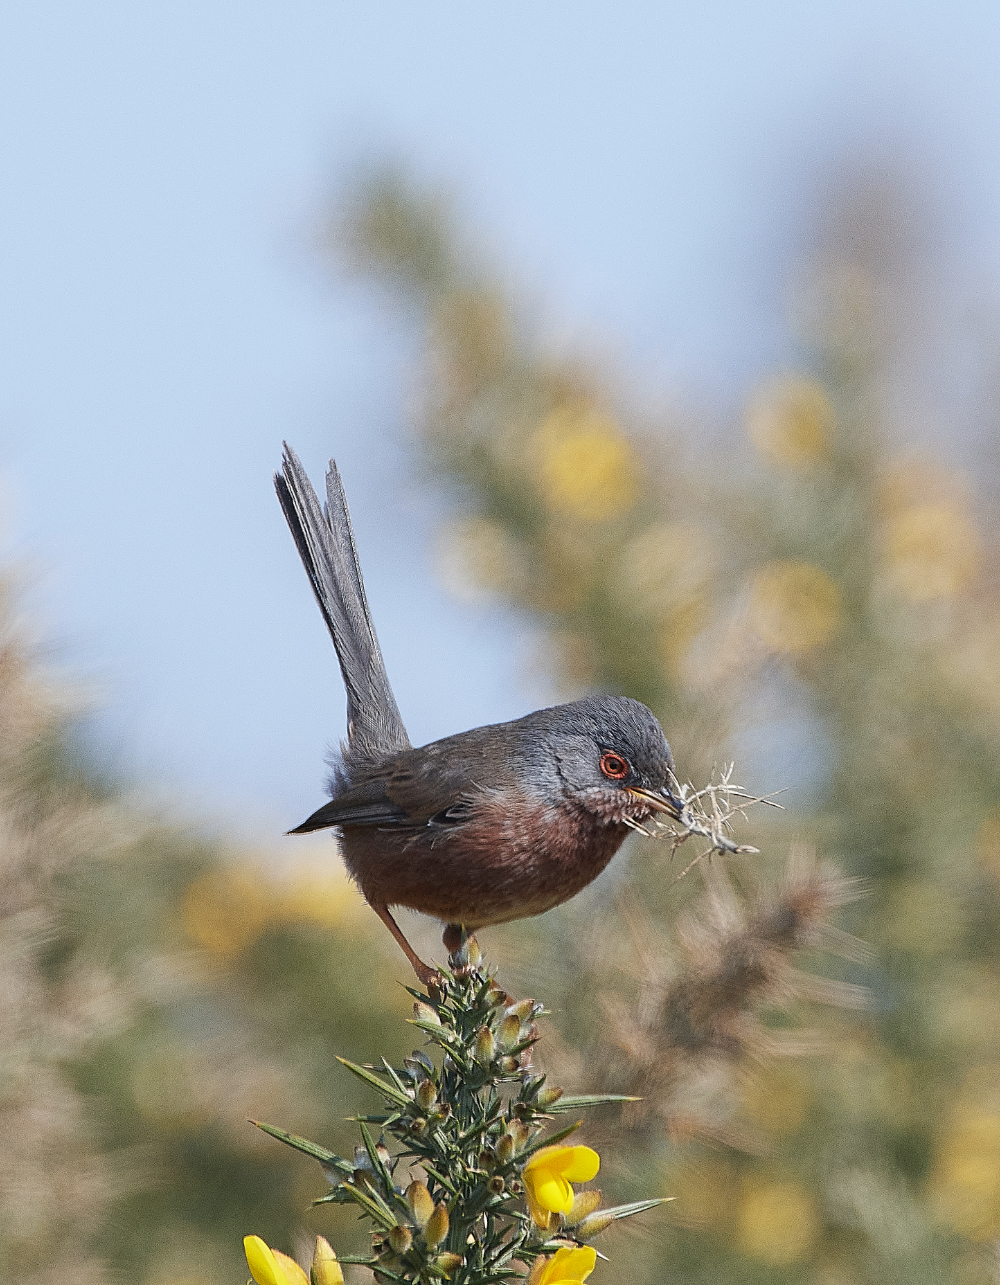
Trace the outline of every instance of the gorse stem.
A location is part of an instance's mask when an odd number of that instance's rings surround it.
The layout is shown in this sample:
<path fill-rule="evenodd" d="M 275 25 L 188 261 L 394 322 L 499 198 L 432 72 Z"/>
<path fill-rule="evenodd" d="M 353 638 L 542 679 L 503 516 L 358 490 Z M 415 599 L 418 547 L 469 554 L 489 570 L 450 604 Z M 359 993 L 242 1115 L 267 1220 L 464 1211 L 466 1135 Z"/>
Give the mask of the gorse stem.
<path fill-rule="evenodd" d="M 532 1052 L 544 1006 L 532 999 L 513 1000 L 483 967 L 475 938 L 467 938 L 436 986 L 416 991 L 412 1023 L 427 1040 L 396 1068 L 383 1059 L 380 1071 L 339 1060 L 383 1099 L 384 1111 L 357 1117 L 361 1138 L 352 1162 L 268 1124 L 259 1128 L 321 1162 L 332 1189 L 315 1203 L 355 1204 L 372 1225 L 371 1255 L 340 1260 L 372 1267 L 377 1282 L 428 1282 L 445 1278 L 459 1285 L 481 1285 L 529 1276 L 533 1282 L 585 1280 L 597 1258 L 586 1242 L 616 1220 L 663 1203 L 659 1198 L 600 1210 L 600 1192 L 575 1193 L 572 1184 L 595 1178 L 601 1160 L 592 1148 L 564 1143 L 581 1122 L 553 1129 L 555 1116 L 602 1104 L 634 1100 L 617 1094 L 570 1098 L 532 1067 Z"/>

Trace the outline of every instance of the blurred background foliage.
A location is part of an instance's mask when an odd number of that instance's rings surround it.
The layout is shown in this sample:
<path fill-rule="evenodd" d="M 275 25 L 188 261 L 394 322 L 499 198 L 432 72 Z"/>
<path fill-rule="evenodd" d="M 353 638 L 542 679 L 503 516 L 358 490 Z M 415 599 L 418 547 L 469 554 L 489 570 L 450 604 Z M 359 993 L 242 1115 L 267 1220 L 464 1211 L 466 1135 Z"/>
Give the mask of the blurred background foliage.
<path fill-rule="evenodd" d="M 651 705 L 667 728 L 682 777 L 701 784 L 729 757 L 754 789 L 780 789 L 766 746 L 790 738 L 794 785 L 787 812 L 755 810 L 739 835 L 764 852 L 684 870 L 694 854 L 636 838 L 596 885 L 560 911 L 486 934 L 483 943 L 511 991 L 539 995 L 556 1011 L 539 1060 L 573 1091 L 628 1090 L 645 1101 L 592 1130 L 605 1159 L 601 1183 L 621 1201 L 656 1190 L 679 1198 L 616 1243 L 617 1280 L 841 1285 L 1000 1281 L 1000 964 L 996 903 L 1000 866 L 1000 603 L 989 483 L 918 447 L 906 411 L 926 387 L 916 301 L 920 221 L 900 188 L 857 179 L 826 205 L 793 295 L 799 361 L 750 392 L 741 424 L 656 407 L 607 355 L 556 347 L 439 195 L 387 170 L 361 180 L 330 222 L 330 251 L 383 288 L 423 338 L 411 426 L 414 460 L 451 509 L 437 545 L 441 576 L 458 594 L 512 608 L 534 631 L 537 665 L 569 698 L 593 689 L 627 692 Z M 201 1285 L 240 1279 L 239 1239 L 250 1230 L 286 1247 L 304 1227 L 323 1231 L 343 1253 L 361 1247 L 345 1211 L 305 1212 L 324 1180 L 245 1122 L 259 1117 L 346 1149 L 346 1117 L 363 1104 L 332 1055 L 363 1061 L 408 1050 L 403 962 L 320 842 L 287 856 L 238 852 L 158 814 L 90 768 L 74 734 L 73 702 L 36 657 L 10 585 L 4 588 L 0 822 L 7 840 L 0 942 L 0 1004 L 4 1012 L 0 1116 L 6 1161 L 0 1184 L 0 1247 L 6 1280 Z"/>

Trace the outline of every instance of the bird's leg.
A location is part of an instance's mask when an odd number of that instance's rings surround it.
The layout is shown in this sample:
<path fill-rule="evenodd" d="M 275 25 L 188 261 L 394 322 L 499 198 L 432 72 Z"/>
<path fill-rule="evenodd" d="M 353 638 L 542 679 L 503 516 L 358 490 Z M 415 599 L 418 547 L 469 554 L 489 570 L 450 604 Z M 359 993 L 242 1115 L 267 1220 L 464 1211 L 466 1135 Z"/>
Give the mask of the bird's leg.
<path fill-rule="evenodd" d="M 428 988 L 439 985 L 442 979 L 439 972 L 422 961 L 410 945 L 390 913 L 387 905 L 369 902 L 372 908 L 388 929 L 403 951 L 422 985 Z"/>
<path fill-rule="evenodd" d="M 442 939 L 443 944 L 449 955 L 457 953 L 466 937 L 465 928 L 459 923 L 449 923 L 445 927 Z"/>
<path fill-rule="evenodd" d="M 442 941 L 449 954 L 449 965 L 459 976 L 463 975 L 480 963 L 481 955 L 476 938 L 467 932 L 464 925 L 457 923 L 448 923 L 444 931 Z"/>

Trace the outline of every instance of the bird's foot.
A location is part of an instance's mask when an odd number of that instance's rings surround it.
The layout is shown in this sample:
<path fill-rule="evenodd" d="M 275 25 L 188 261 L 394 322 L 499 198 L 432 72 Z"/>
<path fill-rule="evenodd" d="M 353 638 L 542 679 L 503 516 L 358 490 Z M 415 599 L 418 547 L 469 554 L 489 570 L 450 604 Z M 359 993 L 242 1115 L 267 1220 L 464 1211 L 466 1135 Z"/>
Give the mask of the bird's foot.
<path fill-rule="evenodd" d="M 436 1001 L 443 999 L 446 986 L 442 973 L 437 969 L 417 960 L 413 965 L 415 973 L 422 986 L 426 989 L 430 998 Z"/>

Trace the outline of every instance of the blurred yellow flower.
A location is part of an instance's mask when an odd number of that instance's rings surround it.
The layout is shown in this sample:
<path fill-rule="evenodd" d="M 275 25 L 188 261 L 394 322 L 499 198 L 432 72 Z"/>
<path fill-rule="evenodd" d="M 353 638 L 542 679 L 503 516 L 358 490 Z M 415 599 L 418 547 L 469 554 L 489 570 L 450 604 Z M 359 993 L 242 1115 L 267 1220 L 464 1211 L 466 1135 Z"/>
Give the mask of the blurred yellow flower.
<path fill-rule="evenodd" d="M 251 1235 L 244 1238 L 245 1253 L 253 1279 L 259 1285 L 310 1285 L 309 1279 L 303 1270 L 294 1260 L 278 1251 L 271 1249 L 259 1236 Z"/>
<path fill-rule="evenodd" d="M 528 1285 L 581 1285 L 593 1271 L 596 1263 L 596 1250 L 589 1246 L 580 1248 L 560 1248 L 552 1258 L 538 1258 L 528 1280 Z"/>
<path fill-rule="evenodd" d="M 789 1264 L 800 1260 L 808 1254 L 818 1235 L 820 1225 L 814 1197 L 799 1183 L 788 1181 L 761 1185 L 751 1184 L 745 1188 L 737 1212 L 738 1235 L 742 1250 L 750 1256 L 775 1265 Z"/>
<path fill-rule="evenodd" d="M 544 500 L 551 509 L 572 517 L 598 521 L 615 516 L 629 508 L 636 498 L 638 468 L 631 448 L 613 419 L 587 404 L 559 407 L 550 413 L 529 440 L 529 450 Z"/>
<path fill-rule="evenodd" d="M 338 926 L 361 905 L 345 872 L 325 859 L 322 867 L 306 860 L 286 877 L 271 876 L 254 862 L 247 861 L 210 870 L 193 881 L 186 891 L 182 907 L 182 917 L 186 932 L 197 944 L 219 955 L 234 955 L 250 946 L 269 928 L 289 923 L 314 922 L 326 926 Z"/>
<path fill-rule="evenodd" d="M 930 1189 L 938 1217 L 959 1233 L 978 1241 L 995 1240 L 1000 1234 L 1000 1114 L 967 1104 L 958 1110 L 939 1148 L 931 1178 Z"/>
<path fill-rule="evenodd" d="M 524 1169 L 523 1176 L 531 1215 L 538 1226 L 544 1229 L 550 1225 L 550 1213 L 569 1213 L 573 1206 L 574 1194 L 571 1182 L 584 1182 L 593 1179 L 599 1170 L 600 1158 L 597 1152 L 586 1146 L 557 1146 L 543 1147 L 531 1156 Z"/>
<path fill-rule="evenodd" d="M 818 382 L 802 377 L 790 377 L 769 384 L 754 397 L 747 411 L 747 428 L 753 443 L 765 456 L 782 465 L 799 468 L 811 465 L 826 455 L 834 421 L 834 411 L 827 394 Z"/>
<path fill-rule="evenodd" d="M 755 577 L 751 589 L 749 616 L 751 627 L 768 647 L 778 652 L 801 653 L 827 642 L 839 627 L 842 615 L 840 590 L 831 578 L 816 565 L 795 561 L 775 561 L 762 568 Z"/>
<path fill-rule="evenodd" d="M 940 504 L 920 504 L 898 512 L 889 522 L 886 535 L 886 556 L 891 580 L 904 596 L 916 602 L 955 595 L 974 577 L 980 563 L 981 541 L 969 517 L 957 506 Z"/>

